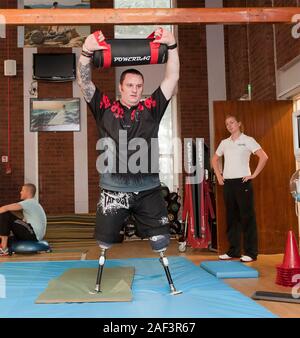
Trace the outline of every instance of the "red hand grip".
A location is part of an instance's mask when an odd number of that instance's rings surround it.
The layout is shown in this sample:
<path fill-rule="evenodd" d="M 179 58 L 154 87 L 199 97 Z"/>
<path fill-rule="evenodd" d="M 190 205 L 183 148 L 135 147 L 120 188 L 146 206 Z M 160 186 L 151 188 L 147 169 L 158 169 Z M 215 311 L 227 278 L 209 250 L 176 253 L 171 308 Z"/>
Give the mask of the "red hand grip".
<path fill-rule="evenodd" d="M 95 31 L 93 34 L 99 46 L 103 46 L 108 47 L 108 45 L 105 41 L 105 39 L 104 34 L 100 31 Z M 99 41 L 99 37 L 101 33 L 102 34 L 104 38 L 104 40 L 103 41 Z"/>
<path fill-rule="evenodd" d="M 104 34 L 100 31 L 97 31 L 93 33 L 93 34 L 99 46 L 107 48 L 102 50 L 104 58 L 104 61 L 103 68 L 109 68 L 111 65 L 111 45 L 106 43 L 105 40 L 101 41 L 99 41 L 99 37 L 100 33 Z"/>

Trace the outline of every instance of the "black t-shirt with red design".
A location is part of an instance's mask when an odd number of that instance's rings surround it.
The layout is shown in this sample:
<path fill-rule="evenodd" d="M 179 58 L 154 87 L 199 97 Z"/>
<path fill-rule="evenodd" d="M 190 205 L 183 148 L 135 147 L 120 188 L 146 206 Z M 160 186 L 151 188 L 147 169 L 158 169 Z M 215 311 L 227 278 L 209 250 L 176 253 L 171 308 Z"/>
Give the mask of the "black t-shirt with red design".
<path fill-rule="evenodd" d="M 105 189 L 114 191 L 131 192 L 135 192 L 142 191 L 154 188 L 160 185 L 159 174 L 159 162 L 158 135 L 159 125 L 169 102 L 164 95 L 159 86 L 150 97 L 145 100 L 141 101 L 135 106 L 129 108 L 122 105 L 120 101 L 116 101 L 112 102 L 108 97 L 97 89 L 90 103 L 88 103 L 96 121 L 100 139 L 97 143 L 97 150 L 100 150 L 100 154 L 97 160 L 97 169 L 100 174 L 100 186 Z"/>

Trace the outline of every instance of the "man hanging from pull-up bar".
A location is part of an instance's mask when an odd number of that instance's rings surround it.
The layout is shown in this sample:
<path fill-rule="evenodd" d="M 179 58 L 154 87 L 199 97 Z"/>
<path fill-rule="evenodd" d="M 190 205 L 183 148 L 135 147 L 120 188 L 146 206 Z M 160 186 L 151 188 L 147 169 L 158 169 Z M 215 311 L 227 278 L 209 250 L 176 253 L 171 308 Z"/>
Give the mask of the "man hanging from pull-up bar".
<path fill-rule="evenodd" d="M 168 267 L 168 259 L 163 255 L 169 244 L 170 239 L 167 209 L 162 195 L 158 171 L 158 164 L 159 156 L 157 142 L 159 126 L 161 120 L 171 98 L 174 94 L 179 78 L 179 60 L 175 38 L 173 34 L 165 29 L 160 28 L 154 31 L 154 43 L 162 43 L 168 45 L 168 59 L 166 64 L 165 75 L 159 87 L 145 100 L 141 100 L 144 86 L 144 77 L 137 69 L 128 69 L 121 74 L 119 88 L 121 96 L 120 100 L 111 102 L 105 94 L 97 88 L 92 81 L 91 61 L 94 51 L 107 48 L 102 44 L 105 39 L 100 30 L 88 36 L 84 43 L 78 65 L 78 83 L 89 106 L 95 118 L 98 130 L 102 139 L 113 141 L 113 146 L 106 145 L 108 149 L 108 163 L 116 155 L 116 166 L 107 170 L 107 167 L 100 171 L 100 199 L 97 207 L 95 235 L 101 249 L 101 255 L 99 261 L 99 268 L 96 285 L 96 291 L 99 292 L 106 250 L 119 241 L 120 233 L 125 222 L 132 213 L 135 217 L 137 228 L 137 233 L 143 238 L 149 238 L 152 249 L 160 254 L 160 260 L 165 270 L 172 294 L 178 294 L 174 286 Z M 148 147 L 144 160 L 140 158 L 140 168 L 144 162 L 148 162 L 147 170 L 131 170 L 129 157 L 135 152 L 128 148 L 124 149 L 124 143 L 142 139 Z M 157 168 L 154 172 L 148 168 Z"/>

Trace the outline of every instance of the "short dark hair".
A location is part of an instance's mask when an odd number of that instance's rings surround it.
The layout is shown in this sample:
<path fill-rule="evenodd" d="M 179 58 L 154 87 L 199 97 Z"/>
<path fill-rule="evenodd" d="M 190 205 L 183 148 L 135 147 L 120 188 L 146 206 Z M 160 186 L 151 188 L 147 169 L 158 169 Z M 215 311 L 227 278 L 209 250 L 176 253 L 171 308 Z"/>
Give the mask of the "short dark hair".
<path fill-rule="evenodd" d="M 26 183 L 25 185 L 24 183 L 24 187 L 28 188 L 31 193 L 32 197 L 34 197 L 36 193 L 36 186 L 34 184 L 30 183 Z"/>
<path fill-rule="evenodd" d="M 53 6 L 58 6 L 58 2 L 54 1 L 56 2 L 53 2 Z"/>
<path fill-rule="evenodd" d="M 142 77 L 142 78 L 144 82 L 144 77 L 142 73 L 136 69 L 132 68 L 130 69 L 126 69 L 128 70 L 123 71 L 120 77 L 120 84 L 122 85 L 123 82 L 127 74 L 134 74 Z"/>

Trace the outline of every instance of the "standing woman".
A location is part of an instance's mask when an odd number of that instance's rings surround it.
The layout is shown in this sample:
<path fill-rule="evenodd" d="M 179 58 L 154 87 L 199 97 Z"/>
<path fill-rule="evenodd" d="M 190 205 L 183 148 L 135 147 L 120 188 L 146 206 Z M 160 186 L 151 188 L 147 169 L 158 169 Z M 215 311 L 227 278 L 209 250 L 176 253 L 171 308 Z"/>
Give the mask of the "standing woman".
<path fill-rule="evenodd" d="M 224 185 L 224 200 L 226 209 L 227 231 L 227 235 L 230 247 L 226 253 L 219 256 L 219 259 L 226 260 L 239 257 L 242 262 L 250 262 L 257 259 L 258 250 L 257 229 L 254 205 L 254 197 L 253 193 L 252 180 L 257 177 L 264 167 L 267 161 L 268 157 L 264 151 L 254 138 L 245 135 L 242 131 L 242 123 L 234 116 L 226 116 L 225 125 L 230 134 L 230 137 L 221 141 L 212 159 L 212 165 L 216 175 L 219 185 Z M 257 166 L 253 174 L 251 174 L 249 163 L 251 154 L 255 154 L 259 159 Z M 223 155 L 225 161 L 223 173 L 219 166 L 219 160 Z M 244 255 L 241 256 L 241 233 L 243 233 Z"/>

